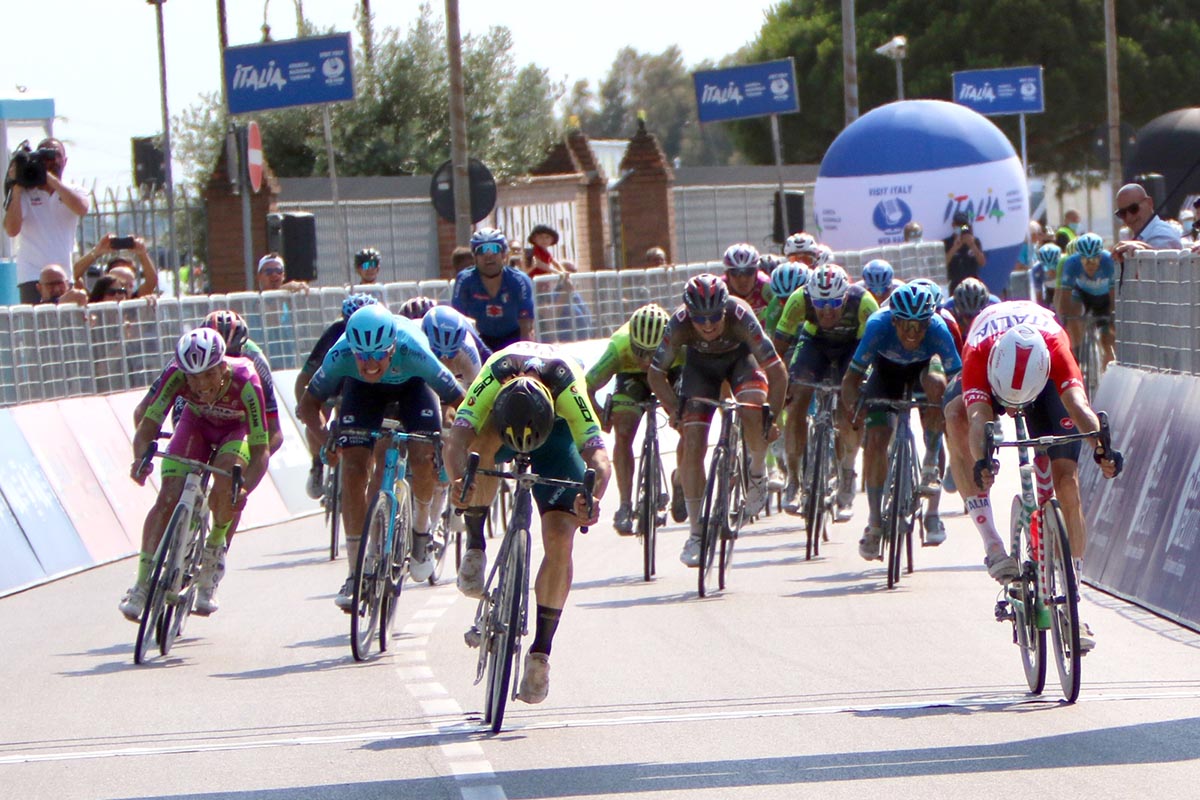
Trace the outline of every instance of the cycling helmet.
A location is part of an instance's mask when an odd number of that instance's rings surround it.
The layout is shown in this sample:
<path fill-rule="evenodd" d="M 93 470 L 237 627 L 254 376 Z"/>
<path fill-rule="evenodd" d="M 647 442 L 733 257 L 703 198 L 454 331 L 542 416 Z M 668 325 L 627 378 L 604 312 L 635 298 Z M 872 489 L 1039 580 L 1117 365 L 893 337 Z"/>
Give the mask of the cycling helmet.
<path fill-rule="evenodd" d="M 727 270 L 734 270 L 757 269 L 759 265 L 760 255 L 757 249 L 752 245 L 745 243 L 731 245 L 724 253 L 723 262 Z"/>
<path fill-rule="evenodd" d="M 814 237 L 809 234 L 802 232 L 792 234 L 786 240 L 784 246 L 784 254 L 789 256 L 792 255 L 807 255 L 813 253 L 813 249 L 817 243 Z"/>
<path fill-rule="evenodd" d="M 770 285 L 772 293 L 781 300 L 785 300 L 795 291 L 806 284 L 809 276 L 809 270 L 801 264 L 793 262 L 788 262 L 778 266 L 771 272 Z"/>
<path fill-rule="evenodd" d="M 466 317 L 451 306 L 437 304 L 421 319 L 421 326 L 435 355 L 441 358 L 449 358 L 458 353 L 468 333 L 470 325 Z"/>
<path fill-rule="evenodd" d="M 884 294 L 891 288 L 894 278 L 894 270 L 891 264 L 883 259 L 873 259 L 864 266 L 862 272 L 862 279 L 867 289 L 873 294 Z"/>
<path fill-rule="evenodd" d="M 348 319 L 356 311 L 364 306 L 377 304 L 379 301 L 375 296 L 365 293 L 358 293 L 347 296 L 344 300 L 342 306 L 342 311 L 343 319 Z"/>
<path fill-rule="evenodd" d="M 889 300 L 892 316 L 897 319 L 922 321 L 929 320 L 933 316 L 935 304 L 931 291 L 925 286 L 916 281 L 912 281 L 896 289 L 891 295 Z"/>
<path fill-rule="evenodd" d="M 930 293 L 933 300 L 934 309 L 941 305 L 945 298 L 941 287 L 933 281 L 927 278 L 919 278 L 909 281 L 909 283 L 925 287 Z"/>
<path fill-rule="evenodd" d="M 355 255 L 355 267 L 361 269 L 368 269 L 380 267 L 381 256 L 378 250 L 368 247 L 360 250 Z"/>
<path fill-rule="evenodd" d="M 1089 232 L 1079 236 L 1076 240 L 1076 253 L 1085 259 L 1098 258 L 1101 254 L 1103 246 L 1103 240 L 1098 234 Z"/>
<path fill-rule="evenodd" d="M 964 317 L 973 317 L 989 304 L 991 294 L 986 284 L 974 277 L 968 277 L 958 284 L 953 293 L 954 311 Z"/>
<path fill-rule="evenodd" d="M 834 300 L 844 297 L 849 287 L 848 277 L 843 268 L 835 264 L 831 264 L 824 267 L 812 269 L 805 288 L 809 297 L 815 300 Z"/>
<path fill-rule="evenodd" d="M 645 351 L 656 351 L 663 338 L 670 316 L 667 311 L 657 304 L 651 303 L 641 307 L 632 314 L 629 321 L 629 329 L 630 341 L 633 347 Z"/>
<path fill-rule="evenodd" d="M 818 243 L 815 247 L 815 252 L 813 264 L 813 268 L 817 268 L 827 266 L 833 262 L 833 250 L 826 245 Z"/>
<path fill-rule="evenodd" d="M 1062 251 L 1057 244 L 1051 243 L 1047 243 L 1042 245 L 1037 251 L 1038 258 L 1044 269 L 1052 271 L 1056 269 L 1062 256 Z"/>
<path fill-rule="evenodd" d="M 216 310 L 207 315 L 202 326 L 218 332 L 224 340 L 226 353 L 233 356 L 240 356 L 244 346 L 249 337 L 248 326 L 240 315 L 231 310 Z"/>
<path fill-rule="evenodd" d="M 434 299 L 424 296 L 417 296 L 406 301 L 399 307 L 399 314 L 410 319 L 420 321 L 430 309 L 434 308 L 438 304 Z"/>
<path fill-rule="evenodd" d="M 760 254 L 759 269 L 771 275 L 775 269 L 782 264 L 789 263 L 784 256 L 776 254 Z"/>
<path fill-rule="evenodd" d="M 501 230 L 493 228 L 480 228 L 473 233 L 470 239 L 470 246 L 473 253 L 481 246 L 487 244 L 498 244 L 501 249 L 501 253 L 507 253 L 509 246 L 505 235 Z"/>
<path fill-rule="evenodd" d="M 375 304 L 366 306 L 354 312 L 347 321 L 344 336 L 355 354 L 372 353 L 389 349 L 394 345 L 397 337 L 396 324 L 392 313 L 381 304 Z"/>
<path fill-rule="evenodd" d="M 185 373 L 193 375 L 202 373 L 221 363 L 226 353 L 225 339 L 214 329 L 207 327 L 201 327 L 184 334 L 178 341 L 176 348 L 176 361 Z"/>
<path fill-rule="evenodd" d="M 1050 368 L 1050 354 L 1045 340 L 1035 329 L 1027 325 L 1017 325 L 1007 331 L 994 342 L 988 360 L 988 379 L 991 390 L 998 400 L 1007 407 L 1019 407 L 1030 403 L 1041 393 L 1048 379 Z"/>
<path fill-rule="evenodd" d="M 556 421 L 554 402 L 548 390 L 542 382 L 532 376 L 520 376 L 503 385 L 495 396 L 492 409 L 492 419 L 504 445 L 519 453 L 529 453 L 539 448 L 549 438 Z"/>
<path fill-rule="evenodd" d="M 689 313 L 701 316 L 712 316 L 722 311 L 729 296 L 728 289 L 724 281 L 717 276 L 709 273 L 703 273 L 690 279 L 685 286 L 683 297 L 683 301 Z"/>

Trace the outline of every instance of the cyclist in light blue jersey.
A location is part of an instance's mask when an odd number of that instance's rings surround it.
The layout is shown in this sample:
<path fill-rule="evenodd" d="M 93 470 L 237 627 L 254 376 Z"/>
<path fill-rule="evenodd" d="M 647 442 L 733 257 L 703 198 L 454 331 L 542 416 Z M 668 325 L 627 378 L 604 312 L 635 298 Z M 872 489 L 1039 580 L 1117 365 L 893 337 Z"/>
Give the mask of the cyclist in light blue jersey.
<path fill-rule="evenodd" d="M 1100 327 L 1104 366 L 1114 360 L 1116 331 L 1113 315 L 1117 285 L 1117 272 L 1114 260 L 1109 252 L 1103 248 L 1103 241 L 1097 233 L 1087 233 L 1077 238 L 1075 253 L 1061 262 L 1059 290 L 1055 298 L 1055 310 L 1061 320 L 1065 318 L 1073 349 L 1078 352 L 1085 330 L 1085 314 L 1107 319 Z"/>

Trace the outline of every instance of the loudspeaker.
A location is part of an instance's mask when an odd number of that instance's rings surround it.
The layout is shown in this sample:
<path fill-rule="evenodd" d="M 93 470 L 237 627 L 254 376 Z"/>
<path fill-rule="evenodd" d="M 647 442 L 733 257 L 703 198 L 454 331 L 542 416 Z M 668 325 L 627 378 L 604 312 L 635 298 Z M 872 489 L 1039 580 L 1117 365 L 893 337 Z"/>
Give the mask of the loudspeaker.
<path fill-rule="evenodd" d="M 310 212 L 286 212 L 267 214 L 267 234 L 268 250 L 280 253 L 285 263 L 287 280 L 315 281 L 317 277 L 317 244 L 315 218 Z"/>
<path fill-rule="evenodd" d="M 1165 180 L 1164 176 L 1158 173 L 1143 173 L 1134 176 L 1134 182 L 1142 186 L 1154 202 L 1156 213 L 1161 209 L 1166 200 L 1166 193 Z"/>
<path fill-rule="evenodd" d="M 160 137 L 131 137 L 132 147 L 134 182 L 136 187 L 147 187 L 152 191 L 158 191 L 164 187 L 166 178 L 165 163 L 165 157 L 161 144 Z"/>
<path fill-rule="evenodd" d="M 801 191 L 777 191 L 774 198 L 774 209 L 773 240 L 780 244 L 784 243 L 789 235 L 804 230 L 805 193 Z M 784 231 L 782 209 L 784 201 L 786 205 L 788 225 L 788 231 Z"/>

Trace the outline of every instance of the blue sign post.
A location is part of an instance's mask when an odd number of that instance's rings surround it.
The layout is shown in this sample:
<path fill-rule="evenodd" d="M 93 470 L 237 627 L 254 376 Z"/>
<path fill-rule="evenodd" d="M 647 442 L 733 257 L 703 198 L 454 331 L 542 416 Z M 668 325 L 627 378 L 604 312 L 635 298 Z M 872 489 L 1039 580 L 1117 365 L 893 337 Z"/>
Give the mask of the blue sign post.
<path fill-rule="evenodd" d="M 227 103 L 230 114 L 240 114 L 288 107 L 354 100 L 354 85 L 351 60 L 352 51 L 349 32 L 334 35 L 226 48 L 224 52 L 225 79 Z"/>
<path fill-rule="evenodd" d="M 964 105 L 983 115 L 1001 115 L 1045 112 L 1041 66 L 963 71 L 952 74 L 954 102 Z"/>
<path fill-rule="evenodd" d="M 799 112 L 799 105 L 794 60 L 789 57 L 785 59 L 724 69 L 697 72 L 693 74 L 699 121 L 705 123 L 765 116 L 770 116 L 774 151 L 779 180 L 779 195 L 777 199 L 785 239 L 792 232 L 787 217 L 787 204 L 785 200 L 780 133 L 778 119 L 779 114 Z"/>

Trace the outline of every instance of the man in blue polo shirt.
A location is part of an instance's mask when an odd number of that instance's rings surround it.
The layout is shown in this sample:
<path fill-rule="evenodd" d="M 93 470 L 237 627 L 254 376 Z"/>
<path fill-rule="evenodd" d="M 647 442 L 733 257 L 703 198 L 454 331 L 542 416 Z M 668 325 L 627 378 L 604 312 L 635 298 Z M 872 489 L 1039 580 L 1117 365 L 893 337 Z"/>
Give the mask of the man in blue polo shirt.
<path fill-rule="evenodd" d="M 494 353 L 519 340 L 533 340 L 535 315 L 532 280 L 520 270 L 504 265 L 509 246 L 503 231 L 484 227 L 472 235 L 470 242 L 475 265 L 460 272 L 454 282 L 451 305 L 462 314 L 473 319 L 482 340 Z"/>

